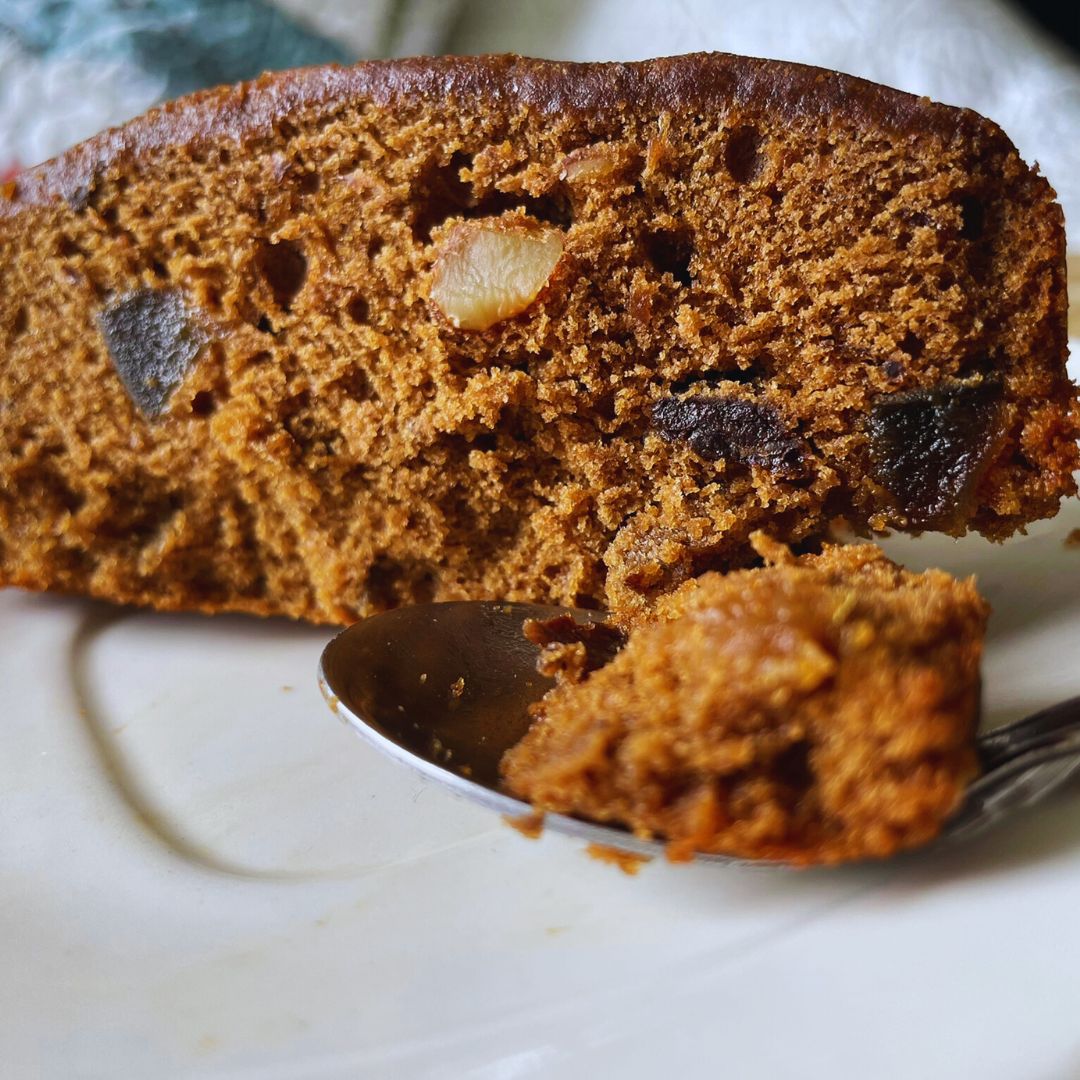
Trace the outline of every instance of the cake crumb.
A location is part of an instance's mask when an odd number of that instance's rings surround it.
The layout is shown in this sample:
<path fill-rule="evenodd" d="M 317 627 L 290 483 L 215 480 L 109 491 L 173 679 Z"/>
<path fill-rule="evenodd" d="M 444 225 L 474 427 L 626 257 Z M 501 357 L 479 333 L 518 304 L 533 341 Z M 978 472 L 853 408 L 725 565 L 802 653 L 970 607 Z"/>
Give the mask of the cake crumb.
<path fill-rule="evenodd" d="M 697 852 L 804 865 L 883 857 L 930 842 L 957 807 L 980 768 L 975 748 L 980 660 L 988 610 L 971 581 L 959 581 L 936 569 L 916 575 L 892 563 L 875 545 L 828 547 L 822 554 L 787 557 L 785 550 L 768 567 L 696 577 L 658 603 L 655 618 L 630 630 L 626 646 L 582 683 L 559 683 L 533 706 L 534 723 L 500 763 L 506 789 L 537 809 L 612 824 L 665 842 L 669 861 L 689 861 Z"/>
<path fill-rule="evenodd" d="M 629 876 L 636 876 L 642 866 L 652 861 L 650 856 L 627 851 L 616 847 L 591 842 L 586 849 L 586 853 L 592 858 L 598 861 L 613 865 Z"/>
<path fill-rule="evenodd" d="M 541 812 L 533 812 L 521 816 L 503 815 L 503 821 L 528 839 L 537 839 L 542 835 L 545 815 Z"/>
<path fill-rule="evenodd" d="M 1068 533 L 1063 542 L 1065 548 L 1074 549 L 1080 548 L 1080 528 L 1075 528 Z"/>
<path fill-rule="evenodd" d="M 464 677 L 460 676 L 451 686 L 451 695 L 455 698 L 459 698 L 464 694 L 465 682 Z"/>

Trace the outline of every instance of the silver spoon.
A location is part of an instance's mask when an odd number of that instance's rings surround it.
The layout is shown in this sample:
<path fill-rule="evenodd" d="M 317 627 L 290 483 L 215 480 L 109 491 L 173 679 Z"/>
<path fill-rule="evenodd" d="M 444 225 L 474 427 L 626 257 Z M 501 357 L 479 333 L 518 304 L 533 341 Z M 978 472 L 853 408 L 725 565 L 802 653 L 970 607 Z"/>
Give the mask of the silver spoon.
<path fill-rule="evenodd" d="M 337 636 L 322 652 L 319 685 L 332 709 L 378 749 L 460 794 L 511 817 L 527 817 L 533 808 L 501 790 L 498 765 L 504 753 L 524 735 L 529 725 L 528 707 L 554 684 L 536 671 L 538 648 L 522 635 L 523 621 L 569 614 L 580 622 L 605 622 L 606 613 L 528 604 L 473 601 L 406 606 L 363 620 Z M 945 839 L 973 835 L 1015 810 L 1040 800 L 1080 768 L 1080 700 L 1079 696 L 978 737 L 978 749 L 984 770 L 943 832 Z M 663 854 L 664 842 L 638 838 L 625 829 L 547 812 L 543 826 L 594 843 L 650 857 Z M 729 863 L 748 863 L 728 856 L 703 854 L 698 859 Z"/>

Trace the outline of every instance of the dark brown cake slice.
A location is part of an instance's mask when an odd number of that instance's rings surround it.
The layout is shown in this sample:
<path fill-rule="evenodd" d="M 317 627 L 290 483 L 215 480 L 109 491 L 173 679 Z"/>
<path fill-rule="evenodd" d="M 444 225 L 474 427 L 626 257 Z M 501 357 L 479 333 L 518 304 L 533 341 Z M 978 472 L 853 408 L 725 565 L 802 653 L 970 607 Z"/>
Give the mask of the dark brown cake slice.
<path fill-rule="evenodd" d="M 816 543 L 837 516 L 860 530 L 977 529 L 997 539 L 1055 511 L 1077 464 L 1073 389 L 1067 380 L 1063 227 L 1052 191 L 991 121 L 829 71 L 721 55 L 698 55 L 636 64 L 574 65 L 507 57 L 417 60 L 291 72 L 192 96 L 100 136 L 4 186 L 0 202 L 0 583 L 75 591 L 163 608 L 234 609 L 338 623 L 407 600 L 496 597 L 647 608 L 658 594 L 702 570 L 746 565 L 756 527 L 795 543 Z"/>
<path fill-rule="evenodd" d="M 589 674 L 583 640 L 547 646 L 566 676 L 537 706 L 537 719 L 524 739 L 503 757 L 506 787 L 538 808 L 626 826 L 640 836 L 665 838 L 673 860 L 704 852 L 805 864 L 888 856 L 936 837 L 978 770 L 974 739 L 979 706 L 979 663 L 988 611 L 971 581 L 960 582 L 937 570 L 915 575 L 898 567 L 870 544 L 795 558 L 774 547 L 776 565 L 724 575 L 706 574 L 659 603 L 657 621 L 633 629 L 623 650 Z"/>

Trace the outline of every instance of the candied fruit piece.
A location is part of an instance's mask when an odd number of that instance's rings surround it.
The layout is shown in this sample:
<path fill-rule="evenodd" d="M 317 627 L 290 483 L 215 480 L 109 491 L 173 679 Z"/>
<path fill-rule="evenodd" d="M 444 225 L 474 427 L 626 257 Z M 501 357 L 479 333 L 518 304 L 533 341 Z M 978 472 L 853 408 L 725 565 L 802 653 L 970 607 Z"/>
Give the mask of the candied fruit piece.
<path fill-rule="evenodd" d="M 994 380 L 974 382 L 953 381 L 928 388 L 880 397 L 871 409 L 869 423 L 871 467 L 876 479 L 894 495 L 909 527 L 942 529 L 959 528 L 1000 436 L 1000 385 Z"/>
<path fill-rule="evenodd" d="M 205 332 L 193 319 L 180 290 L 175 288 L 161 289 L 141 288 L 126 293 L 99 313 L 97 320 L 113 363 L 132 400 L 145 416 L 154 417 L 163 411 L 169 398 L 206 340 Z"/>
<path fill-rule="evenodd" d="M 771 405 L 742 399 L 711 395 L 699 395 L 683 399 L 669 397 L 661 400 L 652 407 L 653 426 L 668 440 L 683 439 L 701 456 L 710 460 L 728 459 L 747 465 L 757 465 L 781 475 L 799 475 L 804 469 L 802 441 L 790 431 L 777 410 Z"/>

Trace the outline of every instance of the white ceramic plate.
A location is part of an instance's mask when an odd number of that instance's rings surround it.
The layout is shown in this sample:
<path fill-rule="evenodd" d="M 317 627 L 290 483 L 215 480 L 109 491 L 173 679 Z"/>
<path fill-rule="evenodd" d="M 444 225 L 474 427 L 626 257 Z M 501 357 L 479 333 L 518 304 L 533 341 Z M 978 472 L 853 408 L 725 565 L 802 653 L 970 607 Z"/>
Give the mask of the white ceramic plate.
<path fill-rule="evenodd" d="M 650 1077 L 661 1075 L 761 1077 L 1052 1078 L 1080 1075 L 1080 919 L 1080 801 L 1077 788 L 969 846 L 875 867 L 800 873 L 650 865 L 635 879 L 587 858 L 574 842 L 552 837 L 529 843 L 486 811 L 458 802 L 375 754 L 327 711 L 316 690 L 315 664 L 327 633 L 274 621 L 158 615 L 7 590 L 0 594 L 0 1072 L 10 1077 Z M 1057 518 L 1002 548 L 978 540 L 894 539 L 885 546 L 909 563 L 976 573 L 995 609 L 985 670 L 988 721 L 996 724 L 1080 691 L 1080 550 L 1062 545 L 1080 518 L 1075 501 Z"/>
<path fill-rule="evenodd" d="M 553 836 L 529 843 L 488 811 L 460 802 L 383 758 L 334 719 L 316 691 L 316 662 L 329 632 L 276 621 L 164 615 L 0 589 L 0 1077 L 242 1078 L 475 1077 L 730 1076 L 748 1080 L 794 1077 L 1037 1080 L 1080 1075 L 1080 919 L 1080 785 L 966 847 L 912 856 L 887 865 L 805 872 L 649 865 L 634 879 L 586 857 L 576 842 Z M 1055 519 L 1000 547 L 972 538 L 891 538 L 886 550 L 907 565 L 975 574 L 994 608 L 985 667 L 986 723 L 993 727 L 1080 692 L 1080 549 L 1063 543 L 1080 524 L 1080 502 L 1072 500 Z"/>

